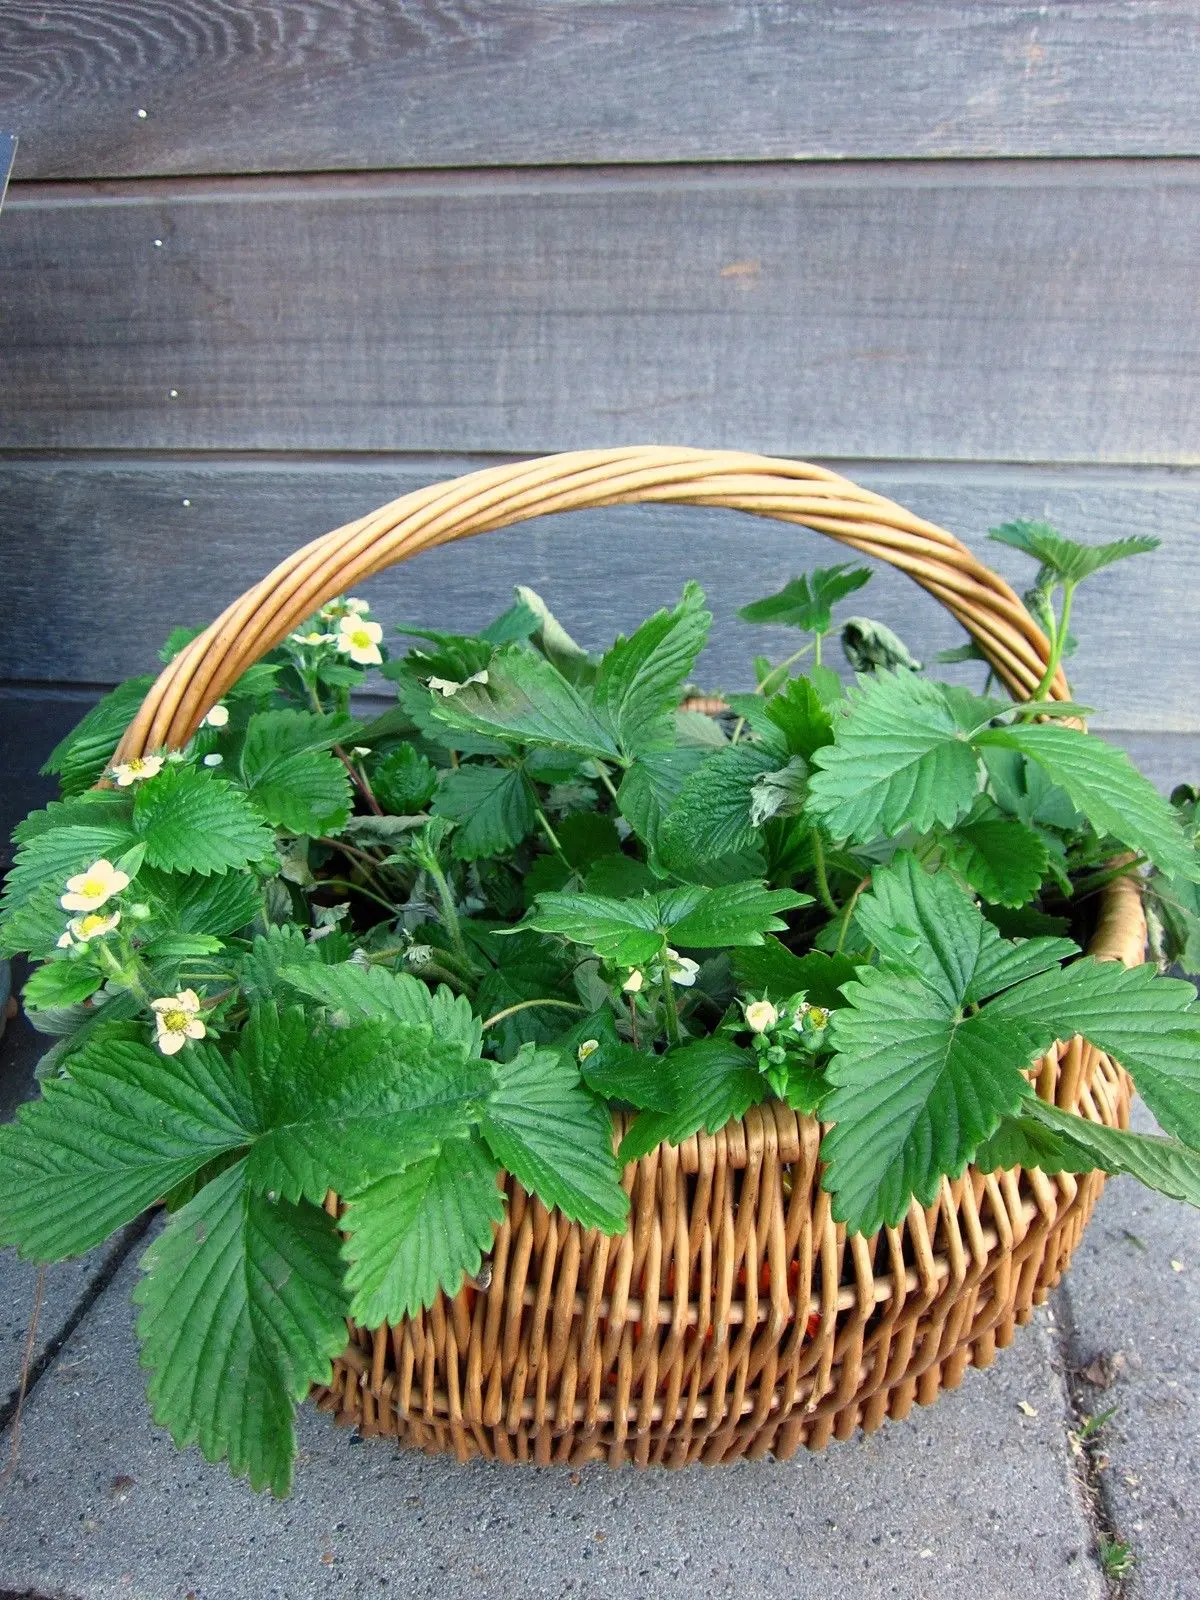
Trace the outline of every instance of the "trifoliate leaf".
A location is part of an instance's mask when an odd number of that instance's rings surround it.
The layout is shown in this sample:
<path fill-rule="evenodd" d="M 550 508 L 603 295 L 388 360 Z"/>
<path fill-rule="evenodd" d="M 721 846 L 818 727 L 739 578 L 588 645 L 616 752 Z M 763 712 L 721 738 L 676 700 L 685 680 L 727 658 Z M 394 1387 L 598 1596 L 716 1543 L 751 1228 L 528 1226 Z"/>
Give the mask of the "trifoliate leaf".
<path fill-rule="evenodd" d="M 321 715 L 297 710 L 259 712 L 250 718 L 240 758 L 240 776 L 258 808 L 271 823 L 302 836 L 337 832 L 345 822 L 351 806 L 350 778 L 342 762 L 326 752 L 331 745 L 353 739 L 359 726 L 349 718 L 334 714 Z"/>
<path fill-rule="evenodd" d="M 549 1207 L 557 1207 L 570 1219 L 609 1233 L 622 1232 L 628 1215 L 628 1200 L 619 1182 L 620 1174 L 612 1151 L 612 1126 L 609 1114 L 582 1084 L 578 1066 L 561 1050 L 525 1044 L 512 1060 L 496 1067 L 496 1083 L 485 1104 L 480 1123 L 481 1132 L 497 1161 Z"/>
<path fill-rule="evenodd" d="M 825 634 L 831 626 L 831 611 L 834 604 L 864 586 L 871 577 L 871 570 L 840 564 L 828 569 L 815 569 L 812 574 L 793 579 L 776 594 L 741 608 L 737 613 L 740 618 L 751 623 L 795 626 L 805 631 Z"/>
<path fill-rule="evenodd" d="M 0 1127 L 0 1243 L 14 1244 L 29 1258 L 47 1262 L 82 1253 L 94 1247 L 215 1156 L 245 1145 L 248 1101 L 232 1087 L 224 1060 L 207 1045 L 191 1045 L 170 1061 L 148 1045 L 107 1037 L 94 1039 L 71 1056 L 71 1078 L 45 1080 L 41 1099 L 19 1109 L 17 1122 Z"/>
<path fill-rule="evenodd" d="M 979 789 L 979 761 L 964 737 L 940 687 L 910 674 L 881 672 L 850 692 L 850 714 L 837 723 L 834 744 L 817 750 L 813 758 L 816 769 L 810 779 L 807 814 L 834 838 L 868 843 L 881 836 L 894 836 L 907 826 L 924 833 L 938 825 L 949 828 L 970 810 Z"/>
<path fill-rule="evenodd" d="M 1046 845 L 1038 834 L 1014 819 L 984 815 L 961 821 L 941 843 L 946 860 L 985 901 L 1010 907 L 1021 907 L 1034 897 L 1048 869 L 1048 855 Z"/>
<path fill-rule="evenodd" d="M 342 1254 L 349 1263 L 345 1280 L 353 1295 L 349 1315 L 367 1328 L 397 1322 L 431 1305 L 439 1289 L 453 1297 L 465 1276 L 478 1273 L 483 1253 L 491 1248 L 494 1229 L 503 1219 L 504 1199 L 496 1185 L 497 1165 L 479 1138 L 448 1139 L 437 1153 L 352 1195 L 340 1224 L 347 1235 Z"/>
<path fill-rule="evenodd" d="M 642 1111 L 626 1134 L 617 1155 L 622 1165 L 638 1159 L 663 1142 L 677 1145 L 701 1128 L 714 1133 L 770 1094 L 766 1079 L 759 1071 L 753 1053 L 720 1036 L 711 1036 L 669 1051 L 659 1062 L 674 1103 L 669 1111 Z"/>
<path fill-rule="evenodd" d="M 686 583 L 680 604 L 672 611 L 661 610 L 642 624 L 630 638 L 620 637 L 602 659 L 595 679 L 594 706 L 627 758 L 674 741 L 674 713 L 695 661 L 706 640 L 712 617 L 704 608 L 704 593 L 697 583 Z"/>
<path fill-rule="evenodd" d="M 1096 546 L 1078 543 L 1064 537 L 1048 524 L 1034 521 L 1012 521 L 989 531 L 989 538 L 1031 555 L 1057 578 L 1075 584 L 1098 570 L 1120 560 L 1139 553 L 1148 553 L 1158 548 L 1160 542 L 1156 537 L 1135 536 Z"/>
<path fill-rule="evenodd" d="M 399 816 L 415 815 L 424 811 L 437 789 L 438 771 L 431 762 L 406 742 L 390 752 L 372 768 L 370 779 L 373 791 L 384 810 Z"/>
<path fill-rule="evenodd" d="M 840 992 L 842 985 L 854 980 L 857 965 L 849 957 L 814 951 L 798 958 L 776 939 L 768 936 L 759 947 L 738 949 L 731 958 L 734 975 L 741 989 L 760 997 L 765 994 L 776 1002 L 790 998 L 794 994 L 803 993 L 810 1004 L 832 1011 L 846 1003 Z"/>
<path fill-rule="evenodd" d="M 182 765 L 170 766 L 140 786 L 134 808 L 134 828 L 145 844 L 148 865 L 167 871 L 219 874 L 270 857 L 274 837 L 246 797 L 224 780 Z"/>
<path fill-rule="evenodd" d="M 451 839 L 452 853 L 456 859 L 470 861 L 501 854 L 519 844 L 536 825 L 535 809 L 528 782 L 519 767 L 510 768 L 478 765 L 464 765 L 444 775 L 433 803 L 433 814 L 450 818 L 458 824 Z"/>
<path fill-rule="evenodd" d="M 451 697 L 432 696 L 429 710 L 435 721 L 454 729 L 535 745 L 545 745 L 603 759 L 617 759 L 621 753 L 612 733 L 580 690 L 568 682 L 547 660 L 518 643 L 498 650 L 489 663 L 487 684 L 468 683 Z"/>
<path fill-rule="evenodd" d="M 267 1487 L 280 1497 L 290 1490 L 295 1453 L 294 1408 L 312 1384 L 330 1381 L 332 1360 L 346 1345 L 346 1301 L 334 1222 L 314 1205 L 276 1205 L 248 1191 L 241 1163 L 213 1179 L 170 1222 L 142 1259 L 147 1275 L 135 1289 L 142 1364 L 152 1370 L 148 1391 L 152 1412 L 181 1448 L 196 1442 L 210 1462 L 226 1457 L 235 1476 L 248 1476 L 255 1491 Z"/>
<path fill-rule="evenodd" d="M 1195 991 L 1190 983 L 1158 976 L 1151 964 L 1125 970 L 1120 964 L 1087 958 L 1060 970 L 1051 970 L 994 1000 L 988 1010 L 1042 1028 L 1049 1038 L 1068 1039 L 1077 1033 L 1122 1063 L 1163 1128 L 1191 1145 L 1200 1146 L 1200 1014 L 1194 1007 Z"/>
<path fill-rule="evenodd" d="M 63 795 L 77 795 L 88 789 L 102 777 L 126 728 L 133 719 L 153 682 L 151 676 L 142 676 L 124 682 L 101 699 L 52 751 L 41 769 L 43 774 L 58 774 Z"/>
<path fill-rule="evenodd" d="M 749 744 L 730 745 L 709 757 L 687 779 L 660 825 L 657 850 L 666 866 L 713 858 L 755 845 L 758 831 L 751 821 L 751 806 L 756 780 L 777 767 L 777 758 Z"/>
<path fill-rule="evenodd" d="M 987 729 L 975 739 L 980 748 L 998 747 L 1018 751 L 1042 767 L 1052 783 L 1060 787 L 1101 834 L 1108 834 L 1147 856 L 1166 874 L 1200 882 L 1200 854 L 1183 832 L 1172 806 L 1134 766 L 1125 752 L 1079 730 L 1053 725 L 1039 724 Z"/>

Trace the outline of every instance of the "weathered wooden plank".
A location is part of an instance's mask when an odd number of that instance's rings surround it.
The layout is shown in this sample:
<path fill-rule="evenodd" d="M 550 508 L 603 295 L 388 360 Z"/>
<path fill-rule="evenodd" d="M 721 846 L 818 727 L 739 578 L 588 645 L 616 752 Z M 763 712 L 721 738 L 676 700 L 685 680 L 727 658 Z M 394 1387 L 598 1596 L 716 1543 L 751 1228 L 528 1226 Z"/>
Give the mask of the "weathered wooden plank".
<path fill-rule="evenodd" d="M 1200 162 L 909 163 L 517 175 L 193 181 L 14 189 L 0 238 L 0 441 L 12 447 L 298 448 L 529 452 L 613 442 L 684 441 L 846 457 L 1193 462 L 1200 458 L 1200 324 L 1194 308 L 1200 257 Z"/>
<path fill-rule="evenodd" d="M 221 0 L 43 0 L 0 8 L 0 107 L 22 135 L 20 176 L 43 177 L 528 164 L 862 156 L 1200 154 L 1200 103 L 1195 92 L 1200 26 L 1191 0 L 1098 0 L 1093 3 L 909 0 L 898 17 L 895 0 L 822 0 L 800 6 L 745 0 L 660 5 L 638 0 L 285 0 L 241 6 Z"/>
<path fill-rule="evenodd" d="M 29 460 L 0 459 L 0 505 L 7 622 L 0 648 L 0 677 L 100 683 L 152 667 L 160 639 L 177 622 L 204 623 L 288 552 L 324 531 L 404 492 L 484 464 L 462 459 L 377 461 Z M 590 646 L 600 646 L 658 605 L 672 601 L 689 574 L 706 585 L 717 620 L 702 676 L 710 686 L 746 686 L 753 651 L 787 653 L 787 634 L 737 623 L 734 611 L 804 568 L 841 558 L 828 540 L 784 525 L 712 510 L 637 507 L 547 518 L 432 552 L 375 580 L 366 592 L 385 619 L 474 629 L 504 607 L 515 582 L 535 585 Z M 986 541 L 986 529 L 1015 516 L 1047 518 L 1072 535 L 1094 541 L 1135 533 L 1158 534 L 1164 549 L 1095 577 L 1076 602 L 1077 631 L 1084 643 L 1070 670 L 1079 698 L 1102 711 L 1096 723 L 1120 728 L 1198 733 L 1200 721 L 1193 612 L 1200 581 L 1200 473 L 904 467 L 858 463 L 840 469 L 953 530 L 1021 588 L 1033 575 L 1025 557 Z M 927 655 L 962 640 L 956 625 L 926 596 L 898 574 L 882 571 L 850 609 L 881 617 Z"/>

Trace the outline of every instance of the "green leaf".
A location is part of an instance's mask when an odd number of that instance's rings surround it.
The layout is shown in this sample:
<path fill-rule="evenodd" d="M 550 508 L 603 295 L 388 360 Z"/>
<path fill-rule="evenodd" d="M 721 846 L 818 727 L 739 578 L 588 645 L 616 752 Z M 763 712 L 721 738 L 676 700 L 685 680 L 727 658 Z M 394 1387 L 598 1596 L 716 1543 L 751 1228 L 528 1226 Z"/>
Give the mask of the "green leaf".
<path fill-rule="evenodd" d="M 741 608 L 737 614 L 742 620 L 759 624 L 791 625 L 810 632 L 826 633 L 831 625 L 831 611 L 834 604 L 864 586 L 871 577 L 871 570 L 840 564 L 828 569 L 815 569 L 811 575 L 795 578 L 776 594 Z"/>
<path fill-rule="evenodd" d="M 221 938 L 244 929 L 261 910 L 261 893 L 252 875 L 233 873 L 208 878 L 195 874 L 165 873 L 146 867 L 138 874 L 137 891 L 149 904 L 153 914 L 151 931 L 215 936 Z"/>
<path fill-rule="evenodd" d="M 166 933 L 150 939 L 142 951 L 146 958 L 153 961 L 164 960 L 175 961 L 219 953 L 224 947 L 221 940 L 210 935 Z"/>
<path fill-rule="evenodd" d="M 92 823 L 75 823 L 41 832 L 20 846 L 8 876 L 0 909 L 0 925 L 6 950 L 12 953 L 29 946 L 13 941 L 20 938 L 12 919 L 38 895 L 40 902 L 54 904 L 65 891 L 67 878 L 85 870 L 100 858 L 113 861 L 137 842 L 128 822 L 122 815 L 104 817 Z M 57 934 L 61 932 L 70 913 L 56 908 Z"/>
<path fill-rule="evenodd" d="M 808 789 L 809 764 L 803 756 L 792 756 L 784 768 L 762 774 L 753 784 L 750 801 L 750 816 L 755 828 L 761 827 L 772 818 L 796 816 L 802 812 Z"/>
<path fill-rule="evenodd" d="M 810 677 L 798 677 L 791 680 L 779 691 L 765 701 L 765 714 L 785 735 L 789 755 L 803 757 L 810 762 L 816 751 L 831 743 L 834 737 L 833 717 Z"/>
<path fill-rule="evenodd" d="M 681 746 L 639 757 L 626 772 L 617 792 L 617 804 L 622 815 L 651 852 L 656 851 L 663 819 L 681 792 L 690 775 L 697 771 L 709 756 L 703 747 Z"/>
<path fill-rule="evenodd" d="M 346 822 L 351 806 L 350 778 L 342 762 L 325 752 L 335 743 L 347 742 L 356 735 L 358 723 L 337 714 L 322 715 L 297 710 L 280 710 L 257 713 L 250 718 L 240 759 L 240 776 L 256 805 L 272 824 L 299 835 L 313 836 L 338 831 Z"/>
<path fill-rule="evenodd" d="M 477 1275 L 484 1252 L 491 1249 L 494 1227 L 503 1220 L 504 1202 L 496 1183 L 496 1164 L 478 1137 L 446 1140 L 439 1152 L 369 1186 L 351 1197 L 340 1224 L 348 1236 L 342 1250 L 349 1265 L 345 1280 L 353 1295 L 349 1315 L 367 1328 L 397 1322 L 431 1305 L 440 1288 L 451 1297 L 458 1290 L 464 1275 Z"/>
<path fill-rule="evenodd" d="M 1023 1107 L 1020 1128 L 1027 1133 L 1032 1123 L 1058 1136 L 1063 1146 L 1071 1145 L 1094 1166 L 1110 1172 L 1132 1175 L 1150 1189 L 1200 1207 L 1200 1152 L 1175 1140 L 1113 1129 L 1068 1113 L 1055 1106 L 1030 1098 Z M 1073 1165 L 1066 1170 L 1081 1170 Z"/>
<path fill-rule="evenodd" d="M 1078 543 L 1064 537 L 1048 524 L 1034 521 L 1012 521 L 990 531 L 989 538 L 1031 555 L 1057 578 L 1075 584 L 1097 571 L 1117 561 L 1139 553 L 1148 553 L 1158 548 L 1160 542 L 1156 537 L 1135 536 L 1096 546 Z"/>
<path fill-rule="evenodd" d="M 465 996 L 456 996 L 443 984 L 434 993 L 415 977 L 390 972 L 379 966 L 364 967 L 352 961 L 334 965 L 279 965 L 278 979 L 325 1005 L 332 1012 L 354 1017 L 391 1018 L 417 1026 L 429 1025 L 436 1036 L 470 1056 L 479 1055 L 482 1036 L 481 1025 Z"/>
<path fill-rule="evenodd" d="M 1028 1169 L 1036 1168 L 1050 1175 L 1065 1171 L 1080 1173 L 1094 1170 L 1098 1164 L 1083 1148 L 1030 1116 L 1020 1114 L 1003 1118 L 992 1136 L 981 1144 L 971 1162 L 981 1172 L 1006 1171 L 1016 1167 Z"/>
<path fill-rule="evenodd" d="M 20 1108 L 17 1121 L 0 1127 L 0 1243 L 16 1244 L 26 1257 L 45 1262 L 85 1253 L 219 1153 L 244 1145 L 248 1101 L 230 1086 L 227 1069 L 215 1049 L 194 1044 L 169 1061 L 147 1044 L 96 1037 L 71 1056 L 71 1078 L 45 1080 L 41 1099 Z"/>
<path fill-rule="evenodd" d="M 765 933 L 785 930 L 787 925 L 779 916 L 780 912 L 813 903 L 811 896 L 791 890 L 770 890 L 760 883 L 737 883 L 709 889 L 672 923 L 671 932 L 675 941 L 683 947 L 703 949 L 761 944 Z M 662 895 L 664 906 L 669 904 L 669 895 Z"/>
<path fill-rule="evenodd" d="M 591 681 L 595 673 L 596 662 L 592 656 L 575 642 L 556 618 L 540 595 L 527 586 L 519 585 L 513 589 L 518 605 L 530 609 L 536 618 L 536 624 L 530 635 L 542 653 L 570 683 L 577 684 Z"/>
<path fill-rule="evenodd" d="M 810 779 L 807 814 L 836 838 L 868 843 L 881 836 L 894 836 L 907 826 L 924 833 L 938 825 L 950 828 L 971 808 L 979 788 L 979 764 L 939 686 L 910 674 L 881 672 L 850 692 L 850 712 L 835 728 L 835 744 L 816 750 L 813 759 L 817 769 Z"/>
<path fill-rule="evenodd" d="M 372 768 L 370 779 L 373 791 L 383 809 L 399 816 L 417 814 L 424 811 L 437 789 L 438 771 L 431 762 L 410 744 L 405 743 L 390 752 Z"/>
<path fill-rule="evenodd" d="M 612 1150 L 612 1123 L 607 1112 L 582 1084 L 578 1066 L 562 1051 L 525 1044 L 511 1061 L 496 1068 L 497 1082 L 486 1103 L 479 1127 L 497 1161 L 550 1208 L 557 1206 L 570 1219 L 612 1234 L 623 1231 L 628 1214 L 628 1200 L 620 1184 L 620 1175 Z"/>
<path fill-rule="evenodd" d="M 778 1002 L 802 992 L 809 1002 L 829 1011 L 846 1004 L 840 992 L 842 985 L 854 980 L 857 965 L 849 957 L 812 951 L 802 957 L 797 957 L 776 939 L 768 936 L 759 947 L 738 949 L 732 957 L 733 972 L 741 988 L 760 996 L 765 993 Z"/>
<path fill-rule="evenodd" d="M 639 1108 L 665 1110 L 673 1104 L 673 1090 L 662 1067 L 662 1058 L 650 1052 L 636 1049 L 617 1034 L 612 1011 L 607 1006 L 583 1020 L 567 1033 L 553 1041 L 554 1047 L 567 1054 L 572 1061 L 578 1061 L 578 1051 L 586 1040 L 597 1046 L 578 1063 L 580 1074 L 591 1089 L 605 1100 L 626 1102 Z"/>
<path fill-rule="evenodd" d="M 862 673 L 902 670 L 916 672 L 921 671 L 922 663 L 913 656 L 899 636 L 884 624 L 865 617 L 853 617 L 846 620 L 841 629 L 841 642 L 845 656 L 855 671 Z"/>
<path fill-rule="evenodd" d="M 23 997 L 25 1006 L 33 1011 L 71 1006 L 81 1002 L 99 989 L 105 980 L 105 975 L 89 962 L 69 959 L 52 961 L 34 971 L 24 986 Z"/>
<path fill-rule="evenodd" d="M 594 705 L 627 758 L 674 741 L 674 714 L 684 686 L 706 641 L 712 617 L 704 608 L 704 593 L 697 583 L 686 583 L 680 603 L 673 611 L 661 610 L 642 624 L 630 638 L 620 637 L 602 659 L 595 680 Z"/>
<path fill-rule="evenodd" d="M 751 821 L 751 806 L 756 780 L 776 767 L 776 758 L 750 744 L 731 745 L 710 756 L 685 781 L 677 798 L 661 822 L 658 839 L 658 850 L 666 865 L 709 859 L 755 845 L 758 835 Z"/>
<path fill-rule="evenodd" d="M 1200 853 L 1184 834 L 1172 806 L 1134 766 L 1125 752 L 1103 743 L 1098 737 L 1065 727 L 1041 724 L 987 729 L 975 741 L 981 748 L 996 747 L 1018 751 L 1042 767 L 1050 781 L 1064 791 L 1073 805 L 1086 815 L 1100 833 L 1108 834 L 1146 856 L 1168 874 L 1200 882 Z"/>
<path fill-rule="evenodd" d="M 60 801 L 50 801 L 45 808 L 31 812 L 13 831 L 12 839 L 15 844 L 23 845 L 42 835 L 65 827 L 79 825 L 120 826 L 123 822 L 128 830 L 132 813 L 132 796 L 126 791 L 110 790 L 90 790 L 80 795 Z"/>
<path fill-rule="evenodd" d="M 166 871 L 220 874 L 270 857 L 274 837 L 246 797 L 224 780 L 186 766 L 166 766 L 160 774 L 140 785 L 134 808 L 134 829 L 146 844 L 146 861 L 153 867 Z"/>
<path fill-rule="evenodd" d="M 1069 1039 L 1077 1033 L 1122 1063 L 1163 1128 L 1190 1144 L 1200 1146 L 1200 1015 L 1194 1007 L 1195 989 L 1184 981 L 1161 977 L 1148 965 L 1127 969 L 1115 962 L 1099 962 L 1089 957 L 1062 969 L 1050 970 L 993 1001 L 988 1011 L 1018 1018 L 1023 1024 L 1040 1028 L 1047 1039 Z"/>
<path fill-rule="evenodd" d="M 618 759 L 620 751 L 614 737 L 581 692 L 566 680 L 547 660 L 518 643 L 497 650 L 488 668 L 488 683 L 469 683 L 449 697 L 432 696 L 429 711 L 435 720 L 452 729 L 536 745 L 545 745 L 603 759 Z"/>
<path fill-rule="evenodd" d="M 133 719 L 153 682 L 151 676 L 142 676 L 124 682 L 101 699 L 52 751 L 41 769 L 44 774 L 58 774 L 63 795 L 77 795 L 90 788 L 104 773 L 126 728 Z"/>
<path fill-rule="evenodd" d="M 504 853 L 520 843 L 536 825 L 535 810 L 528 783 L 521 769 L 478 765 L 465 765 L 444 775 L 433 804 L 433 814 L 451 818 L 458 824 L 452 837 L 452 853 L 456 859 L 471 861 Z"/>
<path fill-rule="evenodd" d="M 768 1097 L 768 1083 L 758 1069 L 753 1053 L 739 1047 L 727 1038 L 712 1035 L 668 1052 L 658 1063 L 670 1089 L 673 1105 L 667 1112 L 643 1111 L 635 1120 L 621 1144 L 617 1159 L 623 1164 L 636 1160 L 665 1141 L 676 1146 L 701 1128 L 713 1134 L 733 1118 L 741 1117 L 749 1106 Z"/>
<path fill-rule="evenodd" d="M 248 1192 L 241 1163 L 213 1179 L 170 1222 L 142 1259 L 146 1275 L 135 1291 L 142 1364 L 153 1371 L 147 1388 L 153 1414 L 181 1448 L 196 1442 L 210 1462 L 226 1457 L 235 1476 L 248 1476 L 254 1490 L 270 1487 L 280 1497 L 289 1491 L 296 1452 L 294 1409 L 312 1384 L 330 1381 L 332 1358 L 344 1350 L 346 1304 L 334 1222 L 316 1207 L 276 1205 Z"/>
<path fill-rule="evenodd" d="M 286 966 L 301 965 L 323 966 L 346 960 L 349 954 L 346 937 L 336 932 L 316 941 L 307 940 L 303 930 L 292 923 L 270 926 L 266 933 L 254 936 L 250 951 L 243 956 L 239 964 L 239 985 L 249 1001 L 275 1001 L 281 978 L 281 969 Z"/>
<path fill-rule="evenodd" d="M 985 901 L 1010 907 L 1021 907 L 1034 897 L 1048 869 L 1048 855 L 1045 843 L 1038 834 L 1018 821 L 1000 816 L 984 815 L 960 822 L 941 844 L 947 861 Z"/>

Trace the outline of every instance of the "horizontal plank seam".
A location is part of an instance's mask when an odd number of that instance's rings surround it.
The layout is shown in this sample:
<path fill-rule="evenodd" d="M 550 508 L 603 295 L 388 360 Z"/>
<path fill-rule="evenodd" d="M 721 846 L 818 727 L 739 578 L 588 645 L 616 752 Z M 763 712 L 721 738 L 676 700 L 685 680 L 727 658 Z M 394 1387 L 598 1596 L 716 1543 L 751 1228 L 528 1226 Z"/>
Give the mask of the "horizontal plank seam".
<path fill-rule="evenodd" d="M 11 179 L 6 203 L 10 208 L 55 207 L 89 202 L 112 205 L 150 205 L 174 198 L 213 202 L 268 198 L 282 200 L 318 194 L 350 200 L 375 197 L 402 190 L 420 193 L 454 188 L 463 193 L 553 189 L 560 192 L 654 186 L 669 190 L 690 187 L 718 188 L 753 181 L 812 187 L 887 186 L 908 187 L 1003 186 L 1015 182 L 1033 187 L 1194 183 L 1200 178 L 1200 155 L 1139 155 L 1062 157 L 1054 156 L 920 157 L 679 162 L 546 166 L 398 168 L 78 179 Z"/>

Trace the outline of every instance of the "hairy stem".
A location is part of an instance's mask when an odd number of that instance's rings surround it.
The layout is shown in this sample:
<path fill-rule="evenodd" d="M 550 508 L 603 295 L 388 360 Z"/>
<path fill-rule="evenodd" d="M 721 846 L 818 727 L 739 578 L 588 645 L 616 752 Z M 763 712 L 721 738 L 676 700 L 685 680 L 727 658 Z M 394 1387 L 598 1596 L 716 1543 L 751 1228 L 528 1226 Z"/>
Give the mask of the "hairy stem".
<path fill-rule="evenodd" d="M 587 1010 L 583 1005 L 554 998 L 536 998 L 522 1001 L 509 1006 L 494 1014 L 483 1022 L 482 1027 L 486 1031 L 510 1016 L 531 1008 L 550 1007 L 579 1012 Z"/>
<path fill-rule="evenodd" d="M 831 916 L 837 916 L 839 909 L 831 894 L 827 873 L 823 842 L 817 829 L 813 828 L 809 831 L 813 851 L 814 871 L 820 901 Z"/>
<path fill-rule="evenodd" d="M 434 883 L 438 893 L 442 918 L 458 955 L 469 965 L 470 959 L 460 925 L 451 888 L 440 865 L 431 852 L 422 863 Z"/>
<path fill-rule="evenodd" d="M 1051 643 L 1050 655 L 1045 673 L 1032 697 L 1034 701 L 1043 700 L 1049 697 L 1050 688 L 1059 669 L 1068 635 L 1075 583 L 1064 580 L 1061 612 L 1056 622 L 1051 612 Z"/>
<path fill-rule="evenodd" d="M 678 1045 L 681 1041 L 678 1011 L 674 994 L 672 981 L 664 961 L 661 989 L 663 998 L 668 1038 L 671 1045 Z"/>

